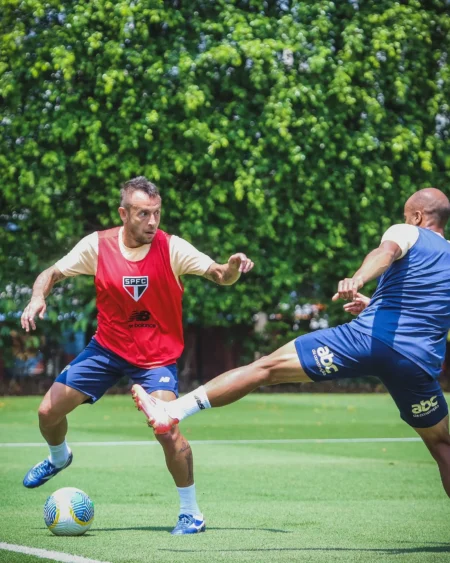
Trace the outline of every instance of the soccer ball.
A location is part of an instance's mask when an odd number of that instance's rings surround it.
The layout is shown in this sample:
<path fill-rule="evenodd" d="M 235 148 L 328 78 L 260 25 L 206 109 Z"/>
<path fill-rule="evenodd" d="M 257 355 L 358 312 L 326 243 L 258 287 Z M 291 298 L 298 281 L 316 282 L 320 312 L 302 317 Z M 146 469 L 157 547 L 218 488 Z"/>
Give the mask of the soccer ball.
<path fill-rule="evenodd" d="M 94 518 L 94 504 L 88 495 L 79 489 L 71 487 L 66 487 L 58 490 L 48 497 L 44 506 L 44 519 L 46 525 L 54 535 L 71 536 L 82 535 L 90 529 Z"/>

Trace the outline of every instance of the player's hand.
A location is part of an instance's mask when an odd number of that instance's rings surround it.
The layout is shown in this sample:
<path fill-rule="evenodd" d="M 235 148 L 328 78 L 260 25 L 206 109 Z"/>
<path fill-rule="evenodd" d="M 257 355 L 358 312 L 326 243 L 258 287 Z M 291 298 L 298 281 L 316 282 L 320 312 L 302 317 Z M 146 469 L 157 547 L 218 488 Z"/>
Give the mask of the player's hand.
<path fill-rule="evenodd" d="M 359 289 L 360 289 L 364 286 L 364 282 L 361 276 L 350 278 L 346 278 L 340 281 L 338 285 L 338 289 L 337 293 L 333 296 L 332 300 L 335 301 L 339 299 L 354 300 L 356 297 Z"/>
<path fill-rule="evenodd" d="M 43 320 L 46 309 L 46 305 L 44 297 L 32 297 L 29 303 L 24 310 L 21 317 L 21 326 L 26 332 L 30 332 L 30 327 L 35 331 L 36 327 L 34 320 L 37 314 L 41 320 L 42 318 Z"/>
<path fill-rule="evenodd" d="M 254 262 L 250 259 L 243 253 L 236 253 L 229 258 L 228 262 L 229 268 L 236 270 L 240 273 L 248 273 L 254 266 Z"/>
<path fill-rule="evenodd" d="M 347 312 L 354 315 L 358 315 L 368 306 L 370 302 L 370 298 L 369 298 L 358 292 L 354 300 L 348 303 L 344 304 L 343 309 Z"/>

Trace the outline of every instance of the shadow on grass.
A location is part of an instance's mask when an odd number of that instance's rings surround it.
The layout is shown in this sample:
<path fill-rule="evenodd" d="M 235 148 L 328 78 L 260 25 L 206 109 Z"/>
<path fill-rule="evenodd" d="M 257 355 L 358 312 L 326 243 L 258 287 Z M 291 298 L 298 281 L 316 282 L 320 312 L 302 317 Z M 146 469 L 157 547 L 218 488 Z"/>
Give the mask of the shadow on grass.
<path fill-rule="evenodd" d="M 332 552 L 359 552 L 378 553 L 388 555 L 417 554 L 424 553 L 450 553 L 450 544 L 437 544 L 439 545 L 422 546 L 407 548 L 334 548 L 327 547 L 321 548 L 273 548 L 261 549 L 255 548 L 225 549 L 209 550 L 202 546 L 202 552 L 218 553 L 261 552 L 313 552 L 317 551 Z M 158 550 L 163 552 L 182 553 L 197 553 L 199 550 L 181 549 L 169 549 L 163 548 Z"/>
<path fill-rule="evenodd" d="M 127 531 L 156 531 L 154 532 L 163 531 L 172 531 L 173 527 L 147 526 L 141 527 L 133 527 L 111 528 L 96 528 L 91 531 L 96 532 Z M 288 534 L 292 533 L 292 531 L 277 529 L 259 528 L 246 528 L 240 527 L 236 528 L 228 527 L 211 527 L 207 526 L 207 531 L 227 531 L 231 530 L 242 531 L 263 531 L 275 533 L 279 533 Z"/>
<path fill-rule="evenodd" d="M 164 532 L 168 532 L 172 531 L 173 527 L 153 526 L 142 526 L 140 527 L 126 527 L 96 528 L 92 531 L 99 532 L 125 531 L 143 531 Z"/>

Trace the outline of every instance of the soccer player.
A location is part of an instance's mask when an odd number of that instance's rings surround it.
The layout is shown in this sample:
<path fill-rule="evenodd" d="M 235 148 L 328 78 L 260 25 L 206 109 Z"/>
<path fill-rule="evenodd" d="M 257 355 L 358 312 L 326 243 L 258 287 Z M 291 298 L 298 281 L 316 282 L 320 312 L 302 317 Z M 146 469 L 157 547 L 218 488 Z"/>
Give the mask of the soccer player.
<path fill-rule="evenodd" d="M 178 395 L 177 369 L 176 362 L 183 350 L 182 307 L 183 287 L 179 276 L 190 274 L 202 276 L 221 285 L 231 285 L 253 268 L 253 262 L 242 253 L 233 254 L 226 264 L 218 264 L 184 240 L 160 230 L 161 198 L 157 187 L 142 176 L 125 183 L 122 188 L 119 214 L 124 226 L 93 233 L 84 238 L 62 259 L 39 275 L 34 284 L 32 298 L 22 314 L 21 323 L 25 330 L 35 329 L 35 316 L 43 318 L 46 308 L 45 300 L 55 283 L 65 278 L 82 274 L 94 276 L 97 294 L 98 326 L 96 334 L 83 352 L 62 371 L 43 399 L 38 411 L 40 430 L 50 449 L 50 456 L 29 470 L 22 483 L 29 488 L 39 487 L 72 463 L 72 453 L 65 440 L 68 427 L 66 415 L 83 403 L 94 403 L 124 375 L 141 384 L 143 389 L 164 401 L 174 400 Z M 167 466 L 176 484 L 180 499 L 179 521 L 171 533 L 176 535 L 197 533 L 205 530 L 204 518 L 197 504 L 193 473 L 193 458 L 189 443 L 175 425 L 169 432 L 157 437 L 164 450 Z"/>
<path fill-rule="evenodd" d="M 144 412 L 157 433 L 167 431 L 172 425 L 205 408 L 222 406 L 234 402 L 260 386 L 284 383 L 305 382 L 374 375 L 381 379 L 396 403 L 402 419 L 416 430 L 437 462 L 445 491 L 450 497 L 450 445 L 448 407 L 437 379 L 445 356 L 446 337 L 450 326 L 450 244 L 444 239 L 444 228 L 450 215 L 449 199 L 440 191 L 431 187 L 417 192 L 409 198 L 404 207 L 405 224 L 394 225 L 384 233 L 379 247 L 368 254 L 354 276 L 340 281 L 334 299 L 350 300 L 344 307 L 350 313 L 362 313 L 350 323 L 304 335 L 248 366 L 232 370 L 217 377 L 198 389 L 173 402 L 165 404 L 151 398 L 136 384 L 131 390 L 136 403 Z M 365 284 L 381 275 L 378 287 L 369 303 L 359 292 Z"/>

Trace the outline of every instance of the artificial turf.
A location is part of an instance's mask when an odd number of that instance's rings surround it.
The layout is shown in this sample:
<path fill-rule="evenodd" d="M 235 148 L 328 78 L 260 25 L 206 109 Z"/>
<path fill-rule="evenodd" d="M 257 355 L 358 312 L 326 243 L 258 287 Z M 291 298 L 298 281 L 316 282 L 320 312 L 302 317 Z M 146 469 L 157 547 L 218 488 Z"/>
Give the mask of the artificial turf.
<path fill-rule="evenodd" d="M 41 488 L 27 491 L 21 482 L 26 471 L 47 454 L 46 447 L 0 446 L 0 542 L 58 551 L 112 563 L 242 562 L 306 561 L 317 562 L 433 562 L 450 561 L 450 503 L 441 486 L 436 465 L 421 442 L 352 442 L 322 443 L 319 439 L 416 437 L 414 432 L 400 420 L 394 405 L 387 395 L 254 394 L 229 407 L 208 411 L 184 421 L 181 429 L 193 443 L 198 500 L 207 520 L 207 533 L 188 537 L 173 537 L 169 533 L 176 521 L 178 500 L 159 445 L 104 445 L 109 442 L 154 440 L 141 414 L 134 410 L 130 396 L 107 396 L 94 406 L 82 406 L 69 416 L 69 442 L 75 455 L 73 465 Z M 95 502 L 95 523 L 86 535 L 74 538 L 53 536 L 44 526 L 42 507 L 49 493 L 64 486 L 75 486 L 87 492 Z M 0 398 L 0 442 L 10 443 L 41 442 L 36 415 L 39 398 Z M 0 562 L 18 563 L 47 561 L 37 557 L 0 550 Z M 221 440 L 277 440 L 270 443 L 215 443 Z M 317 442 L 287 443 L 288 439 L 317 439 Z M 96 446 L 80 444 L 76 442 L 103 443 Z M 207 439 L 214 443 L 194 443 Z"/>

